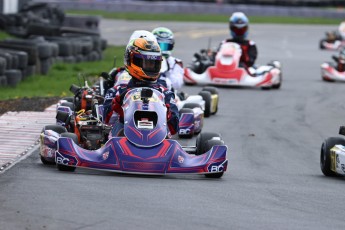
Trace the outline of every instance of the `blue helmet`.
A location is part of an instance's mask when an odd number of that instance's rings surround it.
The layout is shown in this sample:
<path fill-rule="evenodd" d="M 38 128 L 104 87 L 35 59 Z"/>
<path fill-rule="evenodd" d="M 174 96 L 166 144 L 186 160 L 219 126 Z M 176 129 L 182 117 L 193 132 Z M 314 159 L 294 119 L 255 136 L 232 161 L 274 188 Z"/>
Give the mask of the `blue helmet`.
<path fill-rule="evenodd" d="M 229 19 L 229 27 L 231 36 L 235 39 L 244 39 L 247 37 L 248 33 L 249 21 L 247 17 L 244 13 L 240 12 L 234 12 Z"/>

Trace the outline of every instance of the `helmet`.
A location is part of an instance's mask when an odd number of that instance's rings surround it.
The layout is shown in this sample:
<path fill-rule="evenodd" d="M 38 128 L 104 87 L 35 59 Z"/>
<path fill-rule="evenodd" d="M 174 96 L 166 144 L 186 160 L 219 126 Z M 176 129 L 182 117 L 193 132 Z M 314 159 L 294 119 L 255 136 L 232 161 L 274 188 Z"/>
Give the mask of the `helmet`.
<path fill-rule="evenodd" d="M 229 27 L 231 36 L 235 39 L 245 39 L 248 33 L 249 20 L 248 19 L 244 13 L 240 12 L 236 12 L 232 14 L 232 15 L 229 19 Z"/>
<path fill-rule="evenodd" d="M 124 58 L 124 62 L 126 69 L 131 76 L 141 81 L 156 81 L 159 76 L 160 71 L 161 67 L 162 57 L 159 46 L 156 42 L 146 37 L 137 38 L 130 41 L 126 47 Z"/>
<path fill-rule="evenodd" d="M 169 56 L 174 47 L 174 43 L 175 43 L 173 32 L 169 29 L 164 27 L 157 27 L 159 28 L 155 28 L 152 32 L 153 34 L 156 38 L 161 50 L 163 54 Z"/>
<path fill-rule="evenodd" d="M 134 39 L 142 37 L 146 37 L 157 42 L 156 38 L 151 32 L 144 30 L 135 30 L 130 37 L 129 41 L 127 42 L 129 42 Z"/>

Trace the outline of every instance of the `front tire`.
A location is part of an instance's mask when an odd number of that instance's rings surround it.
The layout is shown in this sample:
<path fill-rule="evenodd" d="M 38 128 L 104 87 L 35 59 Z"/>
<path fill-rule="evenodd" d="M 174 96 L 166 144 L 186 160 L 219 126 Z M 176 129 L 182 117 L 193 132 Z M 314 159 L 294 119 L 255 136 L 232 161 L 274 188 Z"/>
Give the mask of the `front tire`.
<path fill-rule="evenodd" d="M 330 150 L 337 144 L 345 146 L 345 139 L 338 137 L 329 137 L 322 143 L 320 157 L 320 164 L 321 170 L 325 176 L 334 177 L 339 175 L 335 172 L 331 170 L 331 154 Z"/>
<path fill-rule="evenodd" d="M 211 113 L 211 108 L 212 96 L 210 92 L 206 91 L 203 91 L 199 92 L 199 94 L 203 99 L 205 101 L 205 105 L 204 116 L 206 117 L 210 117 Z"/>
<path fill-rule="evenodd" d="M 205 147 L 206 152 L 210 150 L 213 146 L 220 145 L 224 145 L 224 142 L 221 140 L 208 140 L 206 143 L 206 149 Z M 223 176 L 224 172 L 223 170 L 222 172 L 221 172 L 206 174 L 205 175 L 206 178 L 221 178 Z"/>
<path fill-rule="evenodd" d="M 57 169 L 60 171 L 74 172 L 76 168 L 77 167 L 71 166 L 70 166 L 59 164 L 55 164 L 57 165 Z M 79 143 L 77 135 L 74 133 L 73 133 L 66 132 L 61 134 L 61 137 L 67 137 L 72 139 L 74 143 L 78 144 Z"/>

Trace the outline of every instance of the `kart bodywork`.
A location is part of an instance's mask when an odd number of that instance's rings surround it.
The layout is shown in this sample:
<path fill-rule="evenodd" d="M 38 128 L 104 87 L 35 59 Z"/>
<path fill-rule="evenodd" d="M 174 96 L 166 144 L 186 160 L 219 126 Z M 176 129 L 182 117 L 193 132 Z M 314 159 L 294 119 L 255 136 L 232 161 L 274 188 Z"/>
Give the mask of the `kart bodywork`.
<path fill-rule="evenodd" d="M 126 173 L 145 174 L 156 174 L 160 175 L 167 174 L 185 173 L 204 174 L 208 177 L 213 177 L 217 178 L 221 177 L 226 170 L 228 162 L 227 157 L 227 147 L 221 139 L 219 135 L 200 133 L 197 139 L 196 146 L 183 147 L 175 140 L 165 138 L 168 136 L 166 114 L 167 110 L 164 103 L 164 95 L 157 90 L 146 88 L 136 88 L 129 91 L 125 96 L 123 105 L 124 115 L 124 136 L 110 138 L 101 148 L 94 150 L 90 150 L 80 147 L 72 138 L 60 136 L 50 130 L 45 130 L 41 140 L 50 150 L 51 156 L 55 155 L 55 161 L 59 170 L 68 171 L 73 171 L 79 167 Z"/>
<path fill-rule="evenodd" d="M 280 88 L 282 81 L 281 65 L 279 61 L 274 61 L 268 65 L 258 67 L 257 69 L 251 68 L 247 69 L 240 67 L 240 59 L 242 52 L 239 44 L 228 42 L 221 45 L 220 49 L 217 54 L 215 60 L 215 65 L 207 67 L 205 71 L 201 73 L 197 73 L 190 67 L 185 68 L 184 81 L 187 85 L 192 85 L 196 84 L 205 85 L 234 86 L 256 87 L 267 88 Z"/>
<path fill-rule="evenodd" d="M 335 64 L 326 62 L 322 64 L 321 65 L 321 76 L 324 81 L 330 81 L 328 82 L 337 81 L 341 81 L 345 82 L 345 72 L 340 72 L 335 68 Z"/>

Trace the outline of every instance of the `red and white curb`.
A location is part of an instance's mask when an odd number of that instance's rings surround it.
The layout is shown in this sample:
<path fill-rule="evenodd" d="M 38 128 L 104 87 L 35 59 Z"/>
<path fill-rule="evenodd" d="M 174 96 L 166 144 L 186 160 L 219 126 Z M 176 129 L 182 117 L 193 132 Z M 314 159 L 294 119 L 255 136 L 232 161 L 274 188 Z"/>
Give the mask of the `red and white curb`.
<path fill-rule="evenodd" d="M 8 112 L 0 116 L 0 173 L 4 172 L 4 171 L 12 166 L 16 163 L 28 156 L 37 148 L 38 148 L 40 132 L 45 125 L 51 124 L 55 124 L 56 109 L 56 105 L 52 105 L 43 112 Z"/>

